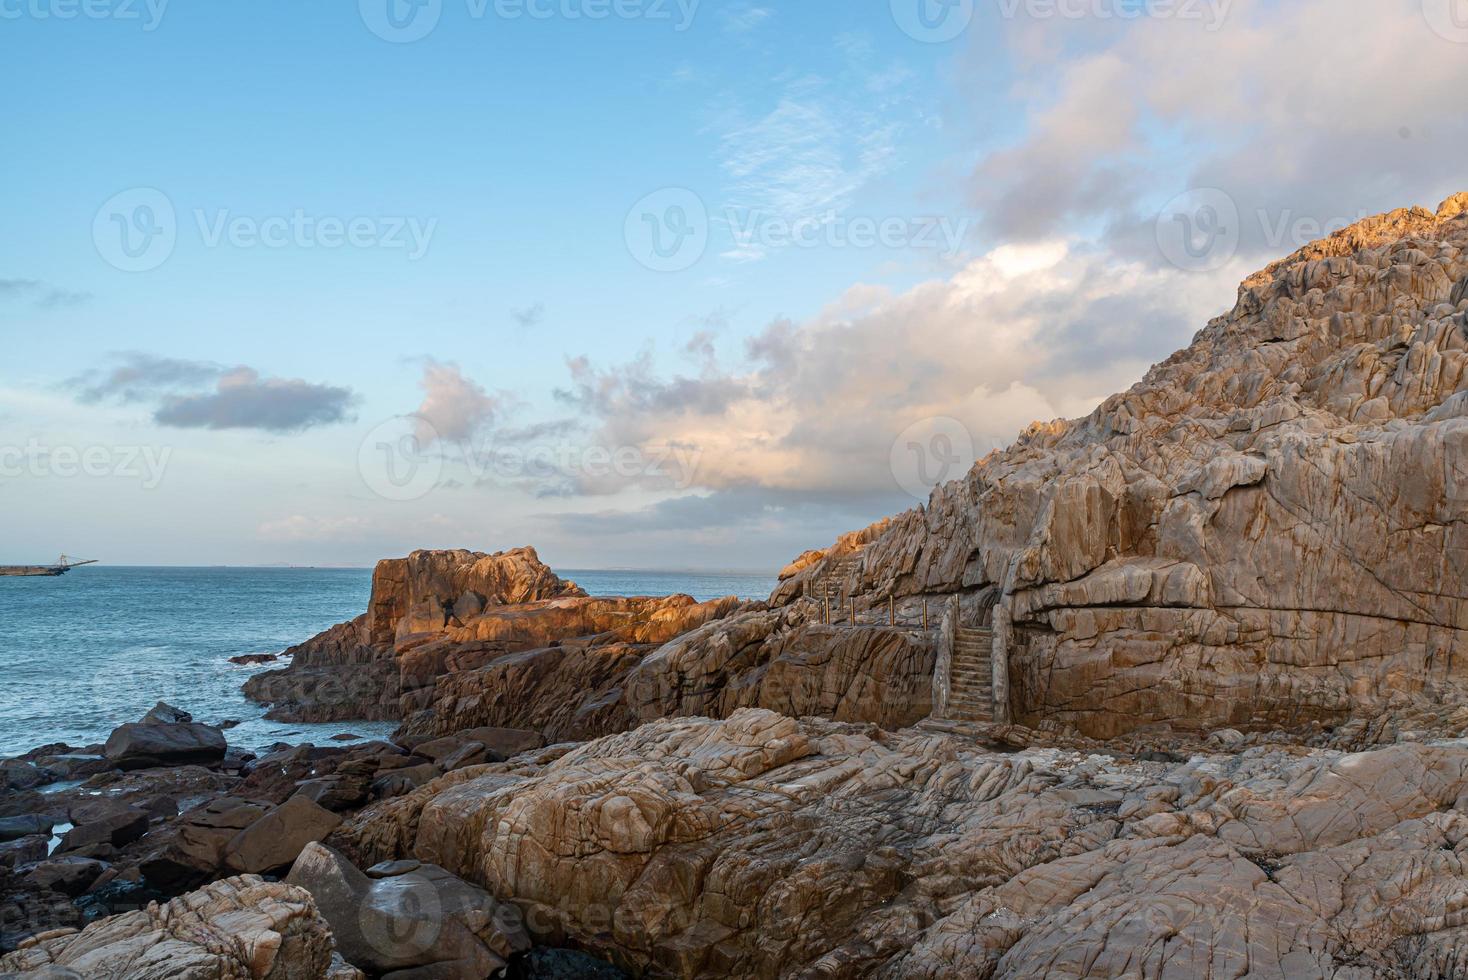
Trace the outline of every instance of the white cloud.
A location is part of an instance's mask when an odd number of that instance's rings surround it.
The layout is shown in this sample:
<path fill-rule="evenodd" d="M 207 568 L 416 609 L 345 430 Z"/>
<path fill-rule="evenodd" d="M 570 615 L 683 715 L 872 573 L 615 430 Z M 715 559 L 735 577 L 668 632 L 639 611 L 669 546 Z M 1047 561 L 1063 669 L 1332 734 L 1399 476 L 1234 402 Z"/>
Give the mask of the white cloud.
<path fill-rule="evenodd" d="M 431 445 L 437 441 L 464 442 L 471 440 L 484 429 L 493 424 L 497 414 L 504 406 L 503 399 L 489 394 L 482 386 L 464 375 L 457 364 L 438 362 L 430 359 L 425 364 L 420 386 L 425 394 L 416 414 L 421 421 L 418 435 L 424 445 Z"/>
<path fill-rule="evenodd" d="M 1146 17 L 1122 23 L 1018 16 L 1005 24 L 1019 77 L 1013 87 L 1026 121 L 1020 138 L 980 161 L 972 181 L 973 195 L 995 240 L 1046 237 L 1088 225 L 1123 253 L 1158 261 L 1151 224 L 1159 204 L 1190 187 L 1219 187 L 1234 199 L 1242 216 L 1240 252 L 1257 258 L 1288 253 L 1318 233 L 1314 230 L 1411 203 L 1435 204 L 1465 181 L 1461 162 L 1468 147 L 1468 116 L 1461 111 L 1468 84 L 1468 49 L 1433 33 L 1419 0 L 1233 0 L 1221 26 L 1188 18 Z"/>

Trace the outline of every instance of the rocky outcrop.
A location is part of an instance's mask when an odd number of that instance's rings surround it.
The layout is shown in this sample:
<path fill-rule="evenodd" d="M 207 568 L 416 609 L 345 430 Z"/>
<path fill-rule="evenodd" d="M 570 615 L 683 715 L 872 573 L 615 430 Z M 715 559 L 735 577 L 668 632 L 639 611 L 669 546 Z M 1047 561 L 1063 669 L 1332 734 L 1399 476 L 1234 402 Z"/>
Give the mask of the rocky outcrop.
<path fill-rule="evenodd" d="M 809 621 L 811 607 L 791 607 L 775 610 L 754 610 L 716 621 L 662 646 L 639 663 L 626 680 L 626 701 L 639 722 L 682 716 L 726 717 L 743 707 L 769 708 L 793 717 L 814 716 L 843 721 L 865 721 L 896 729 L 914 724 L 931 714 L 935 653 L 932 635 L 924 631 L 870 626 L 825 626 Z"/>
<path fill-rule="evenodd" d="M 332 936 L 306 891 L 288 884 L 268 883 L 253 875 L 222 880 L 171 902 L 96 922 L 81 931 L 64 930 L 31 938 L 19 950 L 0 959 L 0 970 L 7 976 L 46 978 L 81 977 L 103 980 L 152 980 L 163 977 L 208 980 L 225 977 L 264 980 L 323 980 L 333 973 Z M 337 966 L 335 977 L 343 980 L 357 974 Z"/>
<path fill-rule="evenodd" d="M 882 596 L 964 595 L 966 614 L 979 626 L 985 600 L 998 600 L 1013 628 L 1007 644 L 1013 715 L 1028 725 L 1048 719 L 1102 738 L 1152 723 L 1205 730 L 1338 723 L 1399 693 L 1440 699 L 1462 689 L 1468 639 L 1468 395 L 1468 219 L 1461 194 L 1437 211 L 1402 210 L 1365 221 L 1303 249 L 1244 281 L 1233 310 L 1210 323 L 1193 342 L 1084 419 L 1033 425 L 1012 447 L 981 460 L 965 479 L 937 488 L 926 506 L 900 516 L 865 548 L 853 578 L 859 591 Z M 793 602 L 802 579 L 822 575 L 829 558 L 783 583 L 771 603 Z"/>
<path fill-rule="evenodd" d="M 434 640 L 489 611 L 502 607 L 586 595 L 575 584 L 561 579 L 542 563 L 532 547 L 491 554 L 467 551 L 417 551 L 406 558 L 380 560 L 374 572 L 368 612 L 283 653 L 292 660 L 289 667 L 256 675 L 243 685 L 246 697 L 272 706 L 269 716 L 278 720 L 316 722 L 356 719 L 389 720 L 399 717 L 400 680 L 397 657 L 402 650 Z"/>
<path fill-rule="evenodd" d="M 405 652 L 400 660 L 403 677 L 415 690 L 403 697 L 404 719 L 401 736 L 442 735 L 485 726 L 536 730 L 552 741 L 589 738 L 630 727 L 636 722 L 623 697 L 623 685 L 629 673 L 660 644 L 738 611 L 744 605 L 734 597 L 699 603 L 686 595 L 663 598 L 565 599 L 508 608 L 480 617 L 437 642 Z"/>
<path fill-rule="evenodd" d="M 1402 744 L 1364 753 L 1261 747 L 1236 756 L 1215 751 L 1172 761 L 1126 761 L 1096 753 L 1037 748 L 996 755 L 963 738 L 787 718 L 762 710 L 741 710 L 726 720 L 664 720 L 563 753 L 464 771 L 365 812 L 333 838 L 361 863 L 404 858 L 433 862 L 521 905 L 530 933 L 542 943 L 572 943 L 634 971 L 688 977 L 819 975 L 829 977 L 1082 976 L 1449 976 L 1461 969 L 1465 936 L 1457 909 L 1467 889 L 1468 818 L 1457 808 L 1468 790 L 1468 749 L 1460 744 Z"/>

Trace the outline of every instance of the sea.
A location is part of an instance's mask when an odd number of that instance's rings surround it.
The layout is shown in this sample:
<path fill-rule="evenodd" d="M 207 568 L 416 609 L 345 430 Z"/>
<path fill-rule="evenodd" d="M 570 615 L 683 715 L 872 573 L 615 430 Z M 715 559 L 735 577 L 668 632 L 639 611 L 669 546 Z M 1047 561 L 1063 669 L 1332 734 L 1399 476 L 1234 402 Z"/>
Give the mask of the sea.
<path fill-rule="evenodd" d="M 265 720 L 264 709 L 245 700 L 239 687 L 253 673 L 283 664 L 248 667 L 229 663 L 229 658 L 243 654 L 276 653 L 365 611 L 370 591 L 371 569 L 119 567 L 86 565 L 60 577 L 0 577 L 0 759 L 57 741 L 80 747 L 102 742 L 117 725 L 138 719 L 160 699 L 192 713 L 197 721 L 234 724 L 224 733 L 231 744 L 252 750 L 277 742 L 322 741 L 340 732 L 370 737 L 388 735 L 396 725 L 386 722 L 282 723 Z M 776 578 L 757 574 L 557 569 L 594 596 L 688 594 L 700 601 L 730 595 L 753 599 L 768 597 Z"/>

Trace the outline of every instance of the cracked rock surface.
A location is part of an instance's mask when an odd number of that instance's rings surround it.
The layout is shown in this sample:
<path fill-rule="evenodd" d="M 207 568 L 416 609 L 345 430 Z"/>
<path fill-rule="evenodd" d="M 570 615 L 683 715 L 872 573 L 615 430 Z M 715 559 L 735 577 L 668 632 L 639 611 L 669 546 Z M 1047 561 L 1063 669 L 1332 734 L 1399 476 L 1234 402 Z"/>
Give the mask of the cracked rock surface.
<path fill-rule="evenodd" d="M 725 720 L 664 720 L 577 747 L 456 772 L 409 795 L 364 811 L 332 839 L 362 863 L 408 858 L 433 862 L 519 904 L 535 940 L 574 944 L 638 973 L 681 976 L 976 977 L 1138 976 L 1373 977 L 1458 975 L 1468 961 L 1468 744 L 1404 743 L 1360 753 L 1263 744 L 1234 755 L 1200 751 L 1177 763 L 1146 762 L 1048 747 L 994 754 L 965 738 L 787 717 L 743 708 Z"/>

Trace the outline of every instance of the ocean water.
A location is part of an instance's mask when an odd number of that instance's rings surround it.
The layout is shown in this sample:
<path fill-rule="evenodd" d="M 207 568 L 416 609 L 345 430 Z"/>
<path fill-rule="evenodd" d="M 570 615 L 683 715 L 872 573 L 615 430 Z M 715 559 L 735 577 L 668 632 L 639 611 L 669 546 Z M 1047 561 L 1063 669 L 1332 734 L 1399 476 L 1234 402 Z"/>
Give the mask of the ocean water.
<path fill-rule="evenodd" d="M 393 723 L 343 722 L 314 725 L 265 721 L 262 708 L 243 699 L 239 686 L 254 672 L 279 666 L 243 667 L 228 662 L 233 655 L 278 652 L 367 609 L 371 572 L 366 569 L 217 568 L 142 568 L 87 566 L 57 578 L 0 578 L 0 758 L 59 740 L 79 746 L 100 742 L 119 724 L 137 720 L 159 699 L 183 708 L 207 723 L 240 722 L 225 734 L 232 744 L 254 749 L 275 741 L 320 741 L 342 731 L 371 736 L 391 733 Z M 763 599 L 775 587 L 774 577 L 734 574 L 557 570 L 593 595 L 659 595 L 683 592 L 702 600 L 728 595 Z"/>

